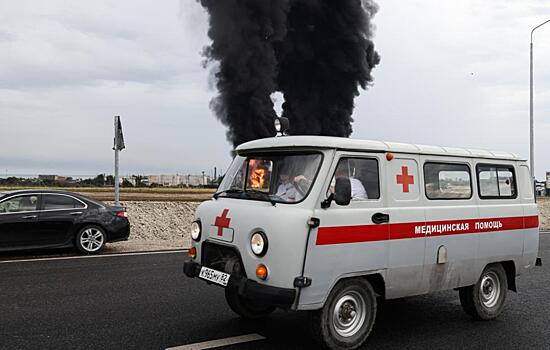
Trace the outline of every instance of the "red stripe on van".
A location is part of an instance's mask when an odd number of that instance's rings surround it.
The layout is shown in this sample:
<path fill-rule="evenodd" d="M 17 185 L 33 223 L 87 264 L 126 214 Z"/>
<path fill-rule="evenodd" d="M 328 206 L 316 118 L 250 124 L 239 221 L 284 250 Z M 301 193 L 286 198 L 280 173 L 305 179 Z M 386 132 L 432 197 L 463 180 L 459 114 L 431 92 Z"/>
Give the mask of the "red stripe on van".
<path fill-rule="evenodd" d="M 524 218 L 524 227 L 527 228 L 532 228 L 539 227 L 539 217 L 537 216 L 530 216 Z"/>
<path fill-rule="evenodd" d="M 316 244 L 320 245 L 334 244 L 351 243 L 373 241 L 378 241 L 389 240 L 389 230 L 388 232 L 389 225 L 385 224 L 376 225 L 371 225 L 349 226 L 327 227 L 319 227 Z"/>
<path fill-rule="evenodd" d="M 376 225 L 374 224 L 366 225 L 324 227 L 319 227 L 317 235 L 316 245 L 325 245 L 379 241 L 450 235 L 512 230 L 534 228 L 539 227 L 539 220 L 538 216 L 530 216 L 522 217 L 490 218 L 463 220 L 455 220 L 439 221 L 384 224 Z"/>

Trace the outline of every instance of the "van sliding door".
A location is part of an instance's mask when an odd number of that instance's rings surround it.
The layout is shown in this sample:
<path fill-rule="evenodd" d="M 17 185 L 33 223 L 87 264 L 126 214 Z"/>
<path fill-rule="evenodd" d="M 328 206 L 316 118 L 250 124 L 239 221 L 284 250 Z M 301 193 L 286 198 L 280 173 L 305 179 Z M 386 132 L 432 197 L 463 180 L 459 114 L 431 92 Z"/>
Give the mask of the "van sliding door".
<path fill-rule="evenodd" d="M 477 195 L 475 189 L 475 173 L 473 162 L 467 159 L 430 156 L 424 156 L 422 165 L 424 178 L 423 187 L 426 216 L 426 227 L 430 227 L 430 232 L 426 234 L 426 247 L 424 277 L 424 288 L 427 292 L 450 289 L 473 284 L 477 281 L 480 272 L 476 265 L 479 241 L 479 235 L 475 233 L 475 227 L 479 216 Z"/>

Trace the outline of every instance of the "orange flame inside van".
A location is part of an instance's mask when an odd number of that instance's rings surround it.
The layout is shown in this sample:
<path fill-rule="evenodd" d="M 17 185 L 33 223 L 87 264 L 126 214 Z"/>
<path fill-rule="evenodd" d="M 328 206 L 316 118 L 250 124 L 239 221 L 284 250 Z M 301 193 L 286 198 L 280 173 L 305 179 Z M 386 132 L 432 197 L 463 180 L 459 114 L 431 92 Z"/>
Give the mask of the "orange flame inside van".
<path fill-rule="evenodd" d="M 252 188 L 263 188 L 265 181 L 266 170 L 262 167 L 260 165 L 260 161 L 251 159 L 249 162 L 249 172 L 250 176 L 249 177 L 250 183 Z"/>

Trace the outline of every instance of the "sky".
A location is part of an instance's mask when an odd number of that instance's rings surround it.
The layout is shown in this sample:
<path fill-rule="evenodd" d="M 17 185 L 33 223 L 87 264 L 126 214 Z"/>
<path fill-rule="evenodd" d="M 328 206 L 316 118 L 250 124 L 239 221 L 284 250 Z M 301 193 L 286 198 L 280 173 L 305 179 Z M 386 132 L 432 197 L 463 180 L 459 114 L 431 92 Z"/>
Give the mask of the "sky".
<path fill-rule="evenodd" d="M 54 0 L 0 0 L 0 174 L 55 174 L 88 175 L 113 171 L 113 115 L 121 115 L 127 148 L 121 153 L 121 174 L 193 174 L 228 168 L 231 148 L 225 136 L 225 128 L 209 110 L 209 101 L 216 93 L 209 70 L 202 66 L 201 50 L 208 44 L 208 16 L 195 0 L 131 0 L 82 2 Z M 474 0 L 452 1 L 430 0 L 384 0 L 374 20 L 376 27 L 374 41 L 382 61 L 373 71 L 374 83 L 356 99 L 352 138 L 498 150 L 514 152 L 525 158 L 529 157 L 529 33 L 532 28 L 550 18 L 550 3 L 546 0 Z M 542 180 L 546 171 L 550 170 L 550 23 L 534 32 L 535 96 L 535 157 L 537 178 Z M 275 95 L 279 108 L 283 97 Z"/>

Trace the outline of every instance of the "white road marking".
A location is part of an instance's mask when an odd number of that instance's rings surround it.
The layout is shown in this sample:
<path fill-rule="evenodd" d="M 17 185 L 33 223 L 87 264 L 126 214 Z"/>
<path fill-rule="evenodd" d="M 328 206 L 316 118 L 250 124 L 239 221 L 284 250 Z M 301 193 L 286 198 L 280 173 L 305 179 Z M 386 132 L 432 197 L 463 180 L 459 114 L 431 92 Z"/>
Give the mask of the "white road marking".
<path fill-rule="evenodd" d="M 250 334 L 216 340 L 215 340 L 192 344 L 168 348 L 165 350 L 197 350 L 208 349 L 226 346 L 255 341 L 261 340 L 265 340 L 266 338 L 258 334 Z"/>
<path fill-rule="evenodd" d="M 50 261 L 63 260 L 86 259 L 96 258 L 117 257 L 132 256 L 147 255 L 168 254 L 183 253 L 187 252 L 187 248 L 182 250 L 157 251 L 147 252 L 121 253 L 96 255 L 75 256 L 53 257 L 49 258 L 19 259 L 6 260 L 0 261 L 0 264 L 14 263 L 27 262 Z"/>

